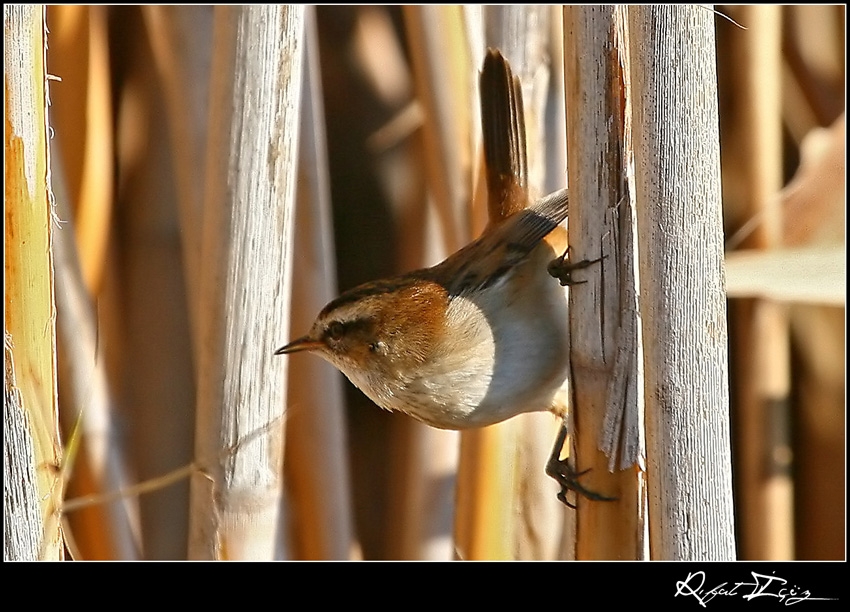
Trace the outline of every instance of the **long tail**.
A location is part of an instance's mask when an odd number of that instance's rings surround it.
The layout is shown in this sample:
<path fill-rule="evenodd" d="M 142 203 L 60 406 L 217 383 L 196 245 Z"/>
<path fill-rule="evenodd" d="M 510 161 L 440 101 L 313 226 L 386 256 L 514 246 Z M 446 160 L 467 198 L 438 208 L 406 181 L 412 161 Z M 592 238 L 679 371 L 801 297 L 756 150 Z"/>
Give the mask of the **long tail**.
<path fill-rule="evenodd" d="M 488 49 L 479 78 L 482 129 L 488 193 L 488 215 L 490 223 L 494 225 L 528 206 L 528 190 L 525 124 L 522 93 L 519 79 L 513 76 L 509 63 L 498 50 Z"/>

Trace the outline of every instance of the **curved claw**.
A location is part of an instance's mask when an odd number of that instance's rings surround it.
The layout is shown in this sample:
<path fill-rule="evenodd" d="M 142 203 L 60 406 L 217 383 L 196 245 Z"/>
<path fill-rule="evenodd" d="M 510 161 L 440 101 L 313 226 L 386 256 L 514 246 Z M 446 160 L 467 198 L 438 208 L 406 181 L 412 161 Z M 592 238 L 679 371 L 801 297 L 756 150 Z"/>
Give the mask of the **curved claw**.
<path fill-rule="evenodd" d="M 561 488 L 558 498 L 568 506 L 575 508 L 575 506 L 566 500 L 566 491 L 572 491 L 583 496 L 588 499 L 596 501 L 616 501 L 617 498 L 604 495 L 585 488 L 582 484 L 578 482 L 578 478 L 588 473 L 590 469 L 577 472 L 573 469 L 568 460 L 556 460 L 558 461 L 548 463 L 546 473 L 560 484 Z"/>
<path fill-rule="evenodd" d="M 572 491 L 594 501 L 617 501 L 616 497 L 606 496 L 587 489 L 578 482 L 578 478 L 588 473 L 590 469 L 577 472 L 567 459 L 560 459 L 560 454 L 567 435 L 567 429 L 565 423 L 559 432 L 552 453 L 546 467 L 546 473 L 558 482 L 562 489 L 558 494 L 558 499 L 575 510 L 576 506 L 568 501 L 566 495 L 568 491 Z"/>
<path fill-rule="evenodd" d="M 554 259 L 548 264 L 547 269 L 548 273 L 553 277 L 559 280 L 562 286 L 569 286 L 586 283 L 586 280 L 578 281 L 572 278 L 572 273 L 576 270 L 585 268 L 593 264 L 601 261 L 607 255 L 594 259 L 584 260 L 572 263 L 569 255 L 571 247 L 568 246 L 564 254 Z"/>

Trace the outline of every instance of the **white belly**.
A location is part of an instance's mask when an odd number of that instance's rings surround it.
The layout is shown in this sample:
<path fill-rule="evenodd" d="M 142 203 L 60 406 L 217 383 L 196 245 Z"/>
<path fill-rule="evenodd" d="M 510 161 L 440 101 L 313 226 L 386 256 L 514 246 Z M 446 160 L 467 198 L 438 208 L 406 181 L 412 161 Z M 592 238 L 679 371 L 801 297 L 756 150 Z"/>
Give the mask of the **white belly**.
<path fill-rule="evenodd" d="M 488 290 L 494 293 L 474 300 L 463 297 L 453 299 L 450 316 L 456 317 L 456 335 L 448 339 L 446 346 L 416 372 L 389 391 L 378 405 L 405 412 L 437 428 L 458 429 L 491 425 L 525 412 L 549 410 L 563 401 L 558 398 L 568 374 L 568 325 L 565 291 L 555 280 L 547 276 L 536 283 L 518 283 L 522 291 L 511 293 L 498 285 Z"/>

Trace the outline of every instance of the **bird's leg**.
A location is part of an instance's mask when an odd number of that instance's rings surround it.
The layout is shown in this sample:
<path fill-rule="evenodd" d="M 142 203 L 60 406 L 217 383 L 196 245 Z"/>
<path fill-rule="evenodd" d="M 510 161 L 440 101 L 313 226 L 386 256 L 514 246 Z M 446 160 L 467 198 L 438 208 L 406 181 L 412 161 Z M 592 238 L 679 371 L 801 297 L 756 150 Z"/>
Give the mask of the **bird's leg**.
<path fill-rule="evenodd" d="M 589 260 L 584 260 L 577 262 L 571 262 L 569 255 L 571 247 L 568 246 L 563 255 L 552 260 L 547 267 L 549 273 L 552 277 L 557 278 L 562 286 L 581 284 L 588 281 L 577 281 L 572 278 L 572 273 L 576 270 L 585 268 L 602 260 L 605 256 Z"/>
<path fill-rule="evenodd" d="M 566 418 L 564 418 L 554 446 L 546 467 L 546 473 L 558 482 L 562 489 L 558 494 L 558 499 L 571 508 L 577 508 L 566 497 L 567 491 L 572 491 L 583 496 L 588 499 L 598 501 L 614 501 L 618 498 L 605 496 L 586 489 L 578 482 L 578 478 L 589 471 L 576 472 L 575 468 L 570 463 L 569 459 L 561 459 L 561 453 L 568 434 Z"/>

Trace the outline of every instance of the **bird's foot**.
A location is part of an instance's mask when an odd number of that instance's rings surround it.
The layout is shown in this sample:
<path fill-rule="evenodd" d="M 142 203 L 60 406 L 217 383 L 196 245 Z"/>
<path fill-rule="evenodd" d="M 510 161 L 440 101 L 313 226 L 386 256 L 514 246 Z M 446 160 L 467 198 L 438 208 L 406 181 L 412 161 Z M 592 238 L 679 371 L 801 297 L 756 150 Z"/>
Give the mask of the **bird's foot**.
<path fill-rule="evenodd" d="M 576 505 L 567 499 L 567 492 L 572 491 L 588 499 L 596 501 L 616 501 L 617 498 L 603 495 L 590 490 L 584 487 L 578 480 L 582 476 L 591 470 L 576 471 L 568 459 L 550 460 L 547 465 L 546 474 L 556 480 L 561 487 L 561 491 L 557 495 L 558 499 L 571 508 L 575 509 Z"/>
<path fill-rule="evenodd" d="M 578 473 L 568 459 L 561 459 L 561 452 L 567 437 L 567 423 L 565 419 L 562 423 L 551 454 L 546 466 L 546 473 L 558 482 L 562 489 L 558 494 L 558 499 L 575 510 L 576 506 L 567 499 L 567 492 L 571 491 L 588 499 L 596 501 L 616 501 L 617 498 L 603 495 L 585 488 L 577 479 L 591 470 L 585 470 Z"/>
<path fill-rule="evenodd" d="M 552 260 L 549 264 L 547 268 L 549 275 L 559 280 L 562 286 L 570 286 L 588 282 L 585 280 L 578 281 L 572 278 L 572 273 L 576 270 L 583 269 L 602 260 L 605 256 L 594 259 L 572 262 L 569 255 L 571 247 L 568 246 L 563 255 Z"/>

